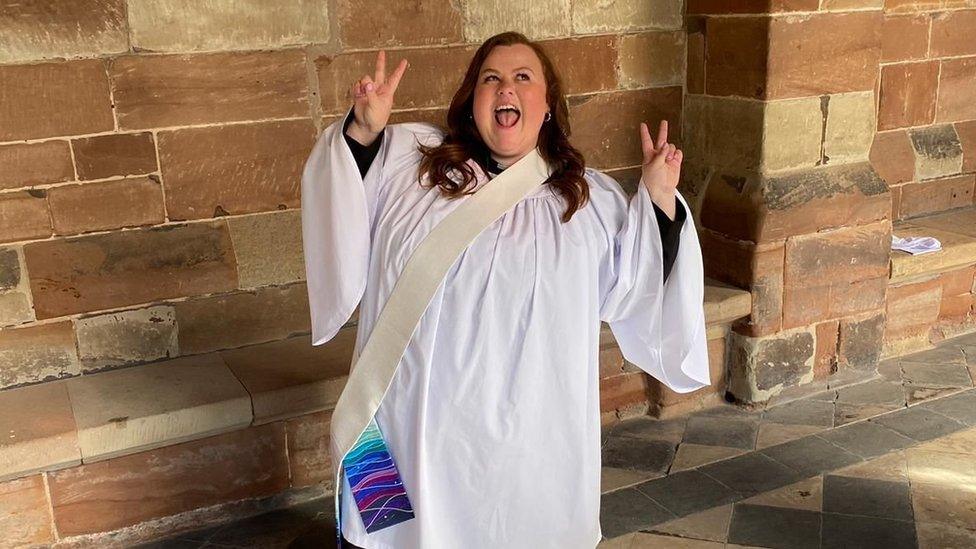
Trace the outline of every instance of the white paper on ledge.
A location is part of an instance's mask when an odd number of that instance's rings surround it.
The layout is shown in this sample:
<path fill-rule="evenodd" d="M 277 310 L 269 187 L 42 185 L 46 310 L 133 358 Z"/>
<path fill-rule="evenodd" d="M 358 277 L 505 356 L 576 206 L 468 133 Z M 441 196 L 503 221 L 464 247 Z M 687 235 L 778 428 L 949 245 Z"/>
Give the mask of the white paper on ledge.
<path fill-rule="evenodd" d="M 942 250 L 940 241 L 932 237 L 908 237 L 902 238 L 892 235 L 892 249 L 904 251 L 913 255 L 918 255 Z"/>

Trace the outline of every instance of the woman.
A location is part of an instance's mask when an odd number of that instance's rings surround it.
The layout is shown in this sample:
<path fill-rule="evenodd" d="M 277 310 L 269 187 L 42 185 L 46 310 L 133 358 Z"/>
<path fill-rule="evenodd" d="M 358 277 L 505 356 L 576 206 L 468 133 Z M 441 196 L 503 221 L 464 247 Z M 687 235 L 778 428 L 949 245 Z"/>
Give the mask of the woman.
<path fill-rule="evenodd" d="M 384 52 L 378 54 L 375 74 L 353 84 L 354 105 L 344 119 L 327 128 L 315 146 L 303 173 L 303 232 L 314 345 L 330 340 L 360 303 L 356 356 L 362 350 L 411 253 L 441 220 L 516 162 L 537 150 L 553 174 L 475 238 L 446 273 L 411 337 L 374 417 L 413 509 L 410 518 L 368 534 L 345 474 L 340 484 L 341 532 L 346 541 L 368 549 L 451 548 L 592 548 L 599 542 L 600 478 L 599 321 L 608 321 L 626 358 L 676 391 L 687 392 L 708 384 L 701 257 L 697 237 L 683 198 L 675 191 L 683 154 L 667 141 L 667 124 L 662 121 L 656 142 L 640 124 L 644 161 L 637 195 L 629 199 L 614 179 L 584 166 L 582 156 L 569 144 L 569 118 L 560 80 L 544 50 L 518 33 L 504 33 L 488 39 L 476 52 L 449 109 L 447 133 L 427 124 L 386 125 L 406 60 L 387 78 Z M 334 465 L 345 456 L 333 455 Z"/>

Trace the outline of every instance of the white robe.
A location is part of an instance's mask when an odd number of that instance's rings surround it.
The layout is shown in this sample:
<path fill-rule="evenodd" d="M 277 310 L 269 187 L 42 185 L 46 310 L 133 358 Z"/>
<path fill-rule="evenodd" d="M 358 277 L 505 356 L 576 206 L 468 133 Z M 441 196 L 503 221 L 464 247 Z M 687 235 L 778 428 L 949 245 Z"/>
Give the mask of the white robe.
<path fill-rule="evenodd" d="M 344 474 L 341 500 L 344 537 L 367 549 L 595 548 L 600 539 L 601 432 L 598 351 L 601 319 L 609 323 L 625 358 L 678 392 L 687 392 L 709 384 L 703 306 L 703 275 L 700 248 L 691 216 L 683 223 L 679 251 L 667 283 L 662 287 L 662 244 L 652 204 L 643 183 L 630 200 L 615 180 L 596 170 L 586 169 L 591 201 L 565 224 L 559 221 L 566 204 L 548 185 L 543 184 L 482 232 L 451 267 L 417 327 L 375 417 L 397 466 L 416 517 L 367 535 Z M 437 144 L 443 135 L 431 124 L 400 124 L 387 127 L 380 150 L 363 179 L 342 134 L 342 119 L 331 125 L 318 140 L 306 164 L 302 182 L 303 235 L 314 346 L 331 340 L 361 301 L 356 346 L 358 356 L 410 253 L 437 223 L 465 198 L 450 200 L 418 184 L 419 143 Z M 483 175 L 477 185 L 491 184 Z"/>

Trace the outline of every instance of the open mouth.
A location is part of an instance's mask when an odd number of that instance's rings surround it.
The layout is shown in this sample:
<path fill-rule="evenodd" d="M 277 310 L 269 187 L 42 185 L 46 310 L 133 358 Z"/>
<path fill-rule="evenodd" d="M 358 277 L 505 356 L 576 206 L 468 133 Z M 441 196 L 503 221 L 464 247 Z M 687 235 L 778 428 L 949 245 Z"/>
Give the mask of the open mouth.
<path fill-rule="evenodd" d="M 521 113 L 517 108 L 511 105 L 504 105 L 496 108 L 494 113 L 496 122 L 502 127 L 507 128 L 511 128 L 517 123 L 520 118 Z"/>

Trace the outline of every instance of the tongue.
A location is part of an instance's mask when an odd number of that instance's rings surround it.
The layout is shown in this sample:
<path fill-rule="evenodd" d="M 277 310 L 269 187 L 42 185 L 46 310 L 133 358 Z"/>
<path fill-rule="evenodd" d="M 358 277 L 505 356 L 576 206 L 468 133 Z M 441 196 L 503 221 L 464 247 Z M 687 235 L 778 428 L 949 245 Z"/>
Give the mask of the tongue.
<path fill-rule="evenodd" d="M 513 126 L 518 120 L 520 115 L 514 111 L 506 110 L 505 111 L 501 111 L 495 114 L 496 120 L 501 126 L 505 127 L 509 127 Z"/>

